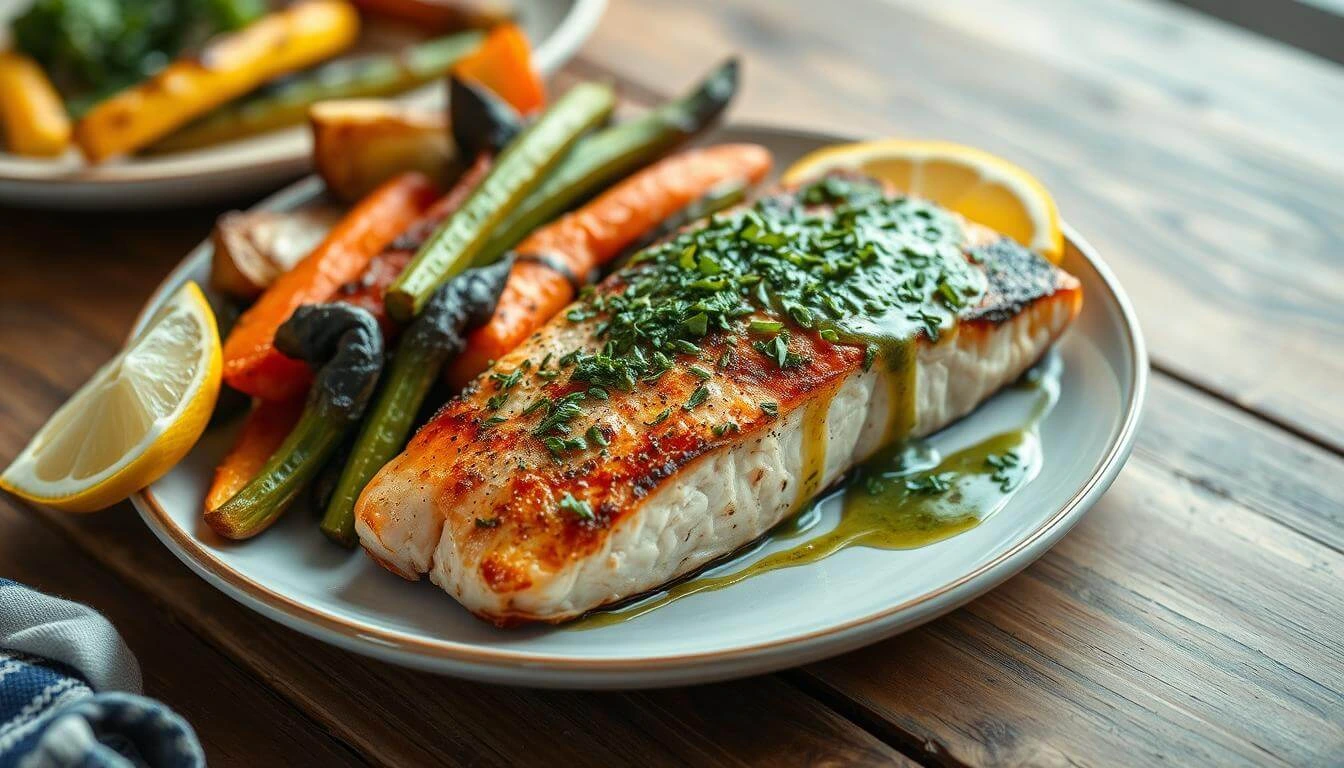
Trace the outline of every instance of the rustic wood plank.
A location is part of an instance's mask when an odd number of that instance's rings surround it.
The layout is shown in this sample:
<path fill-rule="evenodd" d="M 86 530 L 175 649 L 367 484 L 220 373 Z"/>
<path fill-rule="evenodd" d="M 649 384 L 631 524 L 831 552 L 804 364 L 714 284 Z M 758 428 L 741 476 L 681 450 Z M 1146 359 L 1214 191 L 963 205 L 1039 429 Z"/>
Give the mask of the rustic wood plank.
<path fill-rule="evenodd" d="M 1225 0 L 1173 0 L 1262 35 L 1344 65 L 1344 17 L 1340 11 L 1341 6 L 1331 0 L 1258 0 L 1254 2 L 1229 2 Z"/>
<path fill-rule="evenodd" d="M 174 618 L 95 563 L 30 512 L 18 508 L 8 498 L 0 504 L 0 574 L 42 591 L 86 603 L 103 613 L 116 626 L 141 662 L 146 695 L 161 700 L 185 717 L 197 732 L 211 766 L 251 766 L 283 762 L 337 766 L 364 764 L 360 759 L 307 718 L 176 622 Z"/>
<path fill-rule="evenodd" d="M 540 758 L 571 765 L 724 765 L 907 764 L 904 756 L 775 676 L 681 690 L 621 693 L 549 692 L 473 684 L 396 667 L 341 651 L 284 628 L 233 603 L 177 562 L 144 528 L 128 504 L 95 516 L 77 517 L 38 512 L 83 551 L 172 612 L 180 620 L 372 762 L 396 766 L 450 764 L 515 765 Z M 159 663 L 157 655 L 143 654 L 147 668 Z"/>
<path fill-rule="evenodd" d="M 791 678 L 908 752 L 937 762 L 1048 763 L 1120 754 L 1142 761 L 1336 762 L 1341 758 L 1340 487 L 1310 479 L 1339 476 L 1338 458 L 1172 381 L 1160 381 L 1136 460 L 1100 508 L 1053 553 L 1002 589 L 916 634 L 794 674 Z M 1325 397 L 1344 368 L 1338 351 L 1341 215 L 1328 201 L 1339 193 L 1338 163 L 1290 144 L 1262 107 L 1200 71 L 1172 83 L 1152 74 L 1200 47 L 1153 57 L 1148 80 L 1108 64 L 1073 71 L 1060 55 L 869 0 L 849 3 L 870 21 L 842 28 L 835 8 L 754 0 L 715 21 L 698 2 L 615 4 L 591 50 L 590 72 L 633 71 L 631 94 L 647 102 L 660 93 L 638 84 L 685 84 L 715 56 L 741 44 L 752 47 L 741 116 L 851 131 L 936 133 L 987 146 L 1036 168 L 1059 193 L 1067 215 L 1102 246 L 1136 294 L 1161 365 L 1338 447 L 1344 406 Z M 235 606 L 170 558 L 123 508 L 94 518 L 43 517 L 85 552 L 370 759 L 394 764 L 509 763 L 544 755 L 579 763 L 734 764 L 897 761 L 901 756 L 775 677 L 678 691 L 630 694 L 552 694 L 472 685 L 397 669 L 324 647 Z M 10 237 L 0 295 L 0 377 L 13 386 L 0 403 L 0 461 L 12 455 L 47 413 L 112 351 L 150 288 L 210 226 L 211 212 L 88 217 L 73 229 L 67 215 L 0 212 L 0 226 Z M 1315 271 L 1305 285 L 1282 287 L 1272 245 Z M 1281 76 L 1305 104 L 1303 80 L 1251 56 L 1268 83 Z M 1323 98 L 1304 119 L 1320 126 L 1333 103 Z M 1306 131 L 1308 149 L 1328 148 L 1328 130 Z M 1261 344 L 1267 326 L 1290 338 Z"/>
<path fill-rule="evenodd" d="M 1063 0 L 1016 0 L 1010 4 L 991 0 L 945 0 L 934 4 L 915 0 L 885 0 L 906 10 L 1014 52 L 1016 56 L 1043 60 L 1060 69 L 1081 73 L 1117 88 L 1147 91 L 1167 103 L 1184 104 L 1205 123 L 1217 123 L 1223 131 L 1243 131 L 1258 142 L 1276 144 L 1338 169 L 1344 162 L 1344 139 L 1337 128 L 1344 99 L 1344 78 L 1340 70 L 1296 49 L 1265 42 L 1257 36 L 1162 0 L 1091 0 L 1085 4 Z"/>
<path fill-rule="evenodd" d="M 1344 559 L 1338 537 L 1344 489 L 1330 479 L 1344 477 L 1344 460 L 1284 435 L 1269 433 L 1245 416 L 1159 377 L 1154 388 L 1138 448 L 1116 484 L 1082 523 L 1045 557 L 997 590 L 937 622 L 886 643 L 805 669 L 799 683 L 922 759 L 979 765 L 1090 764 L 1123 756 L 1126 763 L 1328 765 L 1344 759 Z"/>
<path fill-rule="evenodd" d="M 1344 446 L 1344 399 L 1300 395 L 1328 391 L 1344 376 L 1344 274 L 1344 207 L 1339 206 L 1344 174 L 1328 155 L 1301 153 L 1275 127 L 1258 128 L 1247 111 L 1238 119 L 1205 110 L 1118 74 L 1104 80 L 877 0 L 848 0 L 842 13 L 826 4 L 748 0 L 723 10 L 707 0 L 614 3 L 584 55 L 586 60 L 644 85 L 687 81 L 720 55 L 745 52 L 745 87 L 734 118 L 836 130 L 854 134 L 939 136 L 985 147 L 1033 169 L 1054 191 L 1065 214 L 1103 253 L 1134 297 L 1156 364 L 1337 449 Z M 1344 121 L 1344 104 L 1325 100 L 1302 121 L 1336 125 Z M 659 29 L 658 45 L 650 45 L 647 29 Z"/>

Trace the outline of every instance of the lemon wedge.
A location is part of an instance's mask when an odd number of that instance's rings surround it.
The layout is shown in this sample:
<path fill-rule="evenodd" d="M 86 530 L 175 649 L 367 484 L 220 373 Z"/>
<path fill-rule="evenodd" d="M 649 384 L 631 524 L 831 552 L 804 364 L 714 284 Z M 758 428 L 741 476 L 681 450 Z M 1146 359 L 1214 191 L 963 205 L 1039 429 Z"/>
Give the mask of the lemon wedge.
<path fill-rule="evenodd" d="M 144 331 L 102 368 L 54 414 L 0 477 L 0 487 L 28 501 L 66 511 L 85 512 L 107 507 L 158 479 L 190 450 L 207 426 L 218 395 L 221 377 L 221 351 L 215 316 L 198 285 L 187 282 L 155 316 Z"/>
<path fill-rule="evenodd" d="M 784 174 L 783 182 L 795 185 L 834 170 L 856 171 L 887 182 L 910 195 L 925 198 L 1014 239 L 1057 264 L 1062 257 L 1064 245 L 1057 205 L 1043 185 L 1020 167 L 984 151 L 948 142 L 886 139 L 827 147 L 810 153 L 793 164 Z"/>

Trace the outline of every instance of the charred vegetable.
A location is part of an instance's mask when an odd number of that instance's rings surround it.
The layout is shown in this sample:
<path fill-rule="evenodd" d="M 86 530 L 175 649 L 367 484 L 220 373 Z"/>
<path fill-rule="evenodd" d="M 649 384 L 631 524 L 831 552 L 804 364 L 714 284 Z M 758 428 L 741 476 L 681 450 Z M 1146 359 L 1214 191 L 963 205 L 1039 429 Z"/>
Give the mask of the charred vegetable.
<path fill-rule="evenodd" d="M 362 415 L 374 391 L 383 363 L 383 337 L 373 317 L 366 311 L 339 304 L 303 305 L 281 326 L 275 337 L 276 346 L 285 354 L 303 360 L 316 369 L 316 376 L 298 423 L 256 476 L 226 503 L 205 514 L 205 520 L 217 533 L 231 539 L 244 539 L 256 535 L 273 523 L 310 481 L 338 447 L 343 437 Z"/>
<path fill-rule="evenodd" d="M 238 28 L 261 16 L 267 8 L 264 0 L 64 0 L 37 0 L 11 23 L 16 48 L 37 59 L 64 89 L 101 91 L 126 85 L 149 75 L 181 51 L 198 44 L 216 32 Z"/>
<path fill-rule="evenodd" d="M 323 517 L 321 528 L 328 537 L 346 546 L 355 545 L 354 507 L 360 493 L 377 471 L 403 447 L 415 416 L 444 364 L 466 347 L 466 333 L 484 324 L 491 318 L 512 266 L 511 258 L 487 267 L 468 270 L 450 281 L 436 292 L 423 311 L 402 335 L 383 387 L 359 434 Z"/>
<path fill-rule="evenodd" d="M 315 168 L 332 194 L 346 201 L 359 200 L 379 185 L 402 173 L 415 171 L 437 182 L 444 182 L 454 165 L 454 151 L 448 133 L 447 118 L 439 111 L 388 100 L 372 99 L 353 99 L 323 102 L 310 108 L 309 119 L 313 141 L 313 160 Z"/>
<path fill-rule="evenodd" d="M 517 259 L 496 313 L 488 324 L 472 333 L 466 351 L 450 364 L 447 377 L 451 384 L 462 386 L 500 357 L 525 340 L 573 299 L 579 283 L 611 261 L 631 244 L 698 199 L 727 182 L 742 180 L 750 185 L 767 175 L 772 161 L 766 148 L 749 144 L 729 144 L 688 150 L 661 160 L 612 186 L 582 207 L 537 230 L 517 246 Z"/>
<path fill-rule="evenodd" d="M 230 296 L 247 301 L 254 299 L 277 279 L 300 262 L 319 244 L 338 221 L 338 212 L 332 208 L 321 207 L 285 212 L 262 210 L 226 212 L 219 217 L 212 233 L 211 286 Z"/>
<path fill-rule="evenodd" d="M 606 119 L 614 106 L 615 96 L 610 87 L 582 82 L 570 90 L 517 138 L 498 158 L 490 172 L 465 203 L 430 239 L 386 294 L 388 314 L 399 321 L 407 322 L 419 313 L 440 285 L 470 265 L 495 228 L 515 206 L 542 183 L 584 133 Z"/>
<path fill-rule="evenodd" d="M 449 112 L 452 135 L 460 157 L 465 163 L 485 153 L 498 154 L 514 140 L 523 129 L 522 119 L 517 110 L 484 87 L 453 77 L 449 80 L 450 95 Z"/>
<path fill-rule="evenodd" d="M 242 316 L 224 341 L 224 380 L 233 388 L 262 399 L 277 400 L 298 397 L 307 391 L 311 375 L 304 365 L 276 351 L 273 341 L 277 330 L 299 306 L 330 301 L 341 286 L 359 277 L 376 255 L 419 218 L 434 201 L 438 191 L 423 175 L 408 173 L 387 182 L 344 215 L 319 246 L 288 271 L 280 275 Z"/>
<path fill-rule="evenodd" d="M 476 264 L 488 263 L 516 244 L 538 227 L 614 182 L 653 162 L 710 127 L 732 100 L 738 88 L 739 63 L 735 57 L 722 64 L 685 96 L 658 106 L 642 116 L 595 133 L 581 140 L 552 175 L 496 228 L 492 237 L 476 256 Z"/>
<path fill-rule="evenodd" d="M 75 125 L 74 138 L 87 159 L 93 163 L 141 149 L 197 117 L 277 77 L 328 59 L 354 42 L 360 25 L 356 10 L 343 0 L 307 0 L 266 16 L 236 32 L 215 37 L 196 55 L 177 59 L 150 78 L 113 95 L 91 108 Z"/>
<path fill-rule="evenodd" d="M 259 134 L 278 128 L 305 122 L 309 108 L 319 101 L 374 98 L 404 92 L 443 77 L 455 63 L 479 45 L 484 36 L 480 31 L 471 31 L 428 41 L 396 53 L 370 55 L 326 63 L 312 70 L 266 87 L 239 102 L 225 106 L 166 137 L 150 148 L 156 152 L 181 151 Z"/>

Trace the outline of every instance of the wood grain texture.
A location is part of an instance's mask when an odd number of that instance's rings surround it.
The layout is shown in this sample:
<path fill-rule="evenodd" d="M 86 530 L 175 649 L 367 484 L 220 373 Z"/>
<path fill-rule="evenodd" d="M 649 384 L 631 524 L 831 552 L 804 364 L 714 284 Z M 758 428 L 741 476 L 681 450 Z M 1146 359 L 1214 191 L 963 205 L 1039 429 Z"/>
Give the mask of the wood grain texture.
<path fill-rule="evenodd" d="M 254 766 L 285 761 L 332 766 L 360 765 L 364 762 L 325 733 L 303 713 L 255 682 L 253 677 L 187 631 L 167 612 L 102 568 L 29 511 L 17 508 L 9 499 L 0 500 L 0 574 L 46 593 L 78 600 L 100 611 L 118 628 L 130 648 L 141 658 L 145 695 L 164 701 L 187 719 L 197 733 L 211 766 Z"/>
<path fill-rule="evenodd" d="M 922 13 L 942 25 L 1060 69 L 1107 84 L 1109 88 L 1148 94 L 1162 103 L 1181 105 L 1205 124 L 1216 124 L 1221 132 L 1241 132 L 1257 143 L 1275 145 L 1337 169 L 1344 165 L 1344 139 L 1336 127 L 1344 96 L 1344 78 L 1340 70 L 1294 48 L 1266 43 L 1251 32 L 1240 31 L 1196 11 L 1180 8 L 1165 0 L 1012 0 L 943 0 L 935 4 L 909 0 L 885 0 L 911 12 Z"/>
<path fill-rule="evenodd" d="M 236 605 L 175 562 L 127 507 L 79 519 L 26 510 L 0 497 L 0 572 L 88 602 L 109 613 L 140 653 L 151 693 L 165 698 L 195 723 L 215 764 L 340 763 L 361 759 L 387 765 L 555 763 L 682 765 L 841 764 L 957 764 L 1344 765 L 1344 398 L 1332 397 L 1344 372 L 1344 134 L 1344 75 L 1309 58 L 1153 0 L 1046 1 L 745 0 L 728 9 L 710 0 L 627 0 L 613 4 L 584 57 L 561 78 L 616 76 L 628 101 L 646 104 L 685 87 L 722 54 L 746 54 L 745 89 L 733 117 L 870 135 L 921 134 L 979 144 L 1031 167 L 1056 191 L 1067 218 L 1099 246 L 1136 299 L 1159 370 L 1134 458 L 1101 504 L 1055 549 L 1000 589 L 931 625 L 872 648 L 793 672 L 721 685 L 645 693 L 548 693 L 468 684 L 369 661 L 304 638 Z M 141 304 L 164 274 L 208 231 L 216 210 L 80 215 L 0 210 L 0 464 L 12 457 L 46 416 L 118 346 Z"/>
<path fill-rule="evenodd" d="M 670 691 L 623 693 L 548 692 L 474 684 L 405 669 L 347 653 L 290 631 L 232 602 L 179 564 L 145 529 L 126 504 L 92 517 L 49 515 L 47 521 L 64 532 L 76 546 L 137 589 L 161 602 L 189 627 L 371 762 L 387 765 L 520 765 L 540 760 L 569 765 L 788 765 L 904 763 L 905 757 L 812 698 L 774 677 Z"/>
<path fill-rule="evenodd" d="M 983 147 L 1029 167 L 1053 190 L 1065 216 L 1104 254 L 1133 296 L 1157 365 L 1327 445 L 1344 447 L 1344 398 L 1300 397 L 1299 392 L 1326 392 L 1344 376 L 1344 263 L 1344 219 L 1342 153 L 1301 151 L 1283 125 L 1208 89 L 1206 95 L 1218 108 L 1179 96 L 1180 88 L 1160 88 L 1120 76 L 1100 76 L 1001 39 L 1014 33 L 1009 25 L 998 29 L 998 38 L 880 0 L 846 0 L 843 8 L 798 0 L 747 0 L 722 8 L 709 0 L 632 0 L 613 4 L 583 58 L 644 85 L 688 82 L 710 62 L 732 51 L 743 52 L 747 85 L 734 117 L 871 136 L 902 135 L 946 138 Z M 1323 99 L 1299 119 L 1305 124 L 1344 125 L 1344 99 Z M 1144 48 L 1152 70 L 1180 69 L 1180 56 L 1164 63 L 1164 48 Z M 1292 82 L 1296 68 L 1265 71 L 1258 83 Z M 1318 74 L 1338 93 L 1344 72 Z M 659 29 L 658 45 L 649 45 L 646 29 Z M 1335 131 L 1335 147 L 1344 149 L 1344 138 Z M 1248 40 L 1234 50 L 1255 50 Z"/>
<path fill-rule="evenodd" d="M 1067 538 L 1023 573 L 961 611 L 893 640 L 801 671 L 802 685 L 918 756 L 935 763 L 985 765 L 1072 765 L 1117 760 L 1128 764 L 1257 765 L 1338 765 L 1344 756 L 1344 555 L 1339 539 L 1344 487 L 1327 479 L 1344 477 L 1344 460 L 1260 425 L 1173 382 L 1157 379 L 1136 452 L 1110 492 Z"/>
<path fill-rule="evenodd" d="M 1259 35 L 1263 35 L 1337 63 L 1344 64 L 1344 16 L 1337 0 L 1175 0 L 1175 1 L 1223 19 Z"/>

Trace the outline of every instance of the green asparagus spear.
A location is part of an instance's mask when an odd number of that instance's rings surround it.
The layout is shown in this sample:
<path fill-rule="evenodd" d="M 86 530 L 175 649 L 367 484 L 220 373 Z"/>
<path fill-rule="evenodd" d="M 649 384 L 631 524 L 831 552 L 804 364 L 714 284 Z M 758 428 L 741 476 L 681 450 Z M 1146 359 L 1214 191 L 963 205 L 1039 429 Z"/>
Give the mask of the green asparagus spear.
<path fill-rule="evenodd" d="M 278 330 L 274 342 L 280 351 L 319 367 L 302 415 L 291 433 L 254 478 L 227 502 L 204 516 L 208 525 L 222 536 L 233 539 L 248 539 L 271 525 L 305 487 L 337 449 L 343 437 L 359 419 L 372 396 L 382 367 L 383 345 L 381 332 L 370 312 L 344 304 L 302 305 Z"/>
<path fill-rule="evenodd" d="M 489 263 L 527 236 L 530 232 L 614 182 L 653 162 L 706 129 L 720 116 L 737 91 L 739 64 L 737 58 L 731 58 L 716 68 L 690 92 L 681 98 L 661 105 L 639 117 L 595 133 L 582 139 L 551 176 L 499 225 L 489 241 L 476 256 L 475 264 Z"/>
<path fill-rule="evenodd" d="M 149 148 L 149 152 L 178 152 L 255 135 L 305 121 L 309 106 L 319 101 L 332 99 L 381 97 L 403 92 L 433 81 L 445 75 L 458 60 L 478 47 L 483 35 L 481 31 L 468 31 L 428 41 L 395 53 L 377 54 L 331 62 L 271 85 L 242 100 L 220 108 L 167 136 Z"/>
<path fill-rule="evenodd" d="M 606 119 L 614 106 L 615 95 L 609 87 L 591 83 L 582 83 L 573 87 L 504 150 L 487 176 L 458 211 L 435 232 L 387 292 L 385 300 L 389 316 L 400 322 L 408 322 L 422 310 L 428 300 L 442 283 L 472 264 L 477 254 L 509 211 L 539 186 L 556 167 L 584 133 Z"/>
<path fill-rule="evenodd" d="M 437 291 L 422 312 L 403 334 L 375 403 L 364 422 L 332 495 L 321 523 L 321 529 L 331 539 L 345 546 L 355 545 L 354 508 L 359 495 L 378 470 L 398 453 L 405 443 L 415 417 L 443 365 L 465 347 L 466 334 L 491 318 L 512 266 L 509 258 L 487 267 L 468 270 L 450 281 Z"/>

